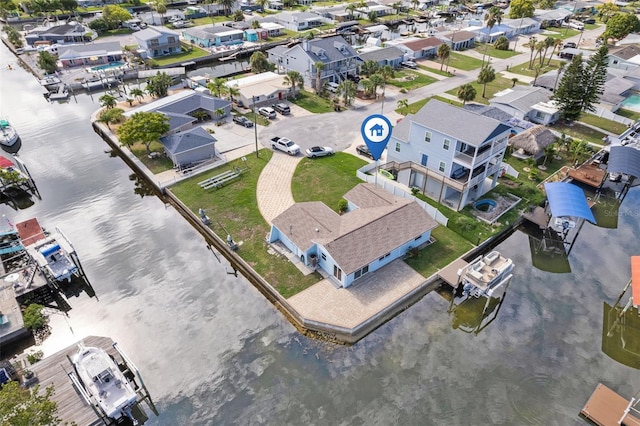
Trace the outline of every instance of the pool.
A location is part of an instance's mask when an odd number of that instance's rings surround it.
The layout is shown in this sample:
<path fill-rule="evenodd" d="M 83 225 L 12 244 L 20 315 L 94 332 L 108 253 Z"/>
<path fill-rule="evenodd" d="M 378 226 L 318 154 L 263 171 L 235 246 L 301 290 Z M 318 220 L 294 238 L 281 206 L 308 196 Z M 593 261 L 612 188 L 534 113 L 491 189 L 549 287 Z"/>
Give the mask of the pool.
<path fill-rule="evenodd" d="M 483 199 L 476 201 L 473 205 L 474 209 L 484 212 L 489 212 L 493 210 L 497 205 L 497 202 L 491 199 Z"/>
<path fill-rule="evenodd" d="M 95 72 L 107 70 L 112 68 L 116 68 L 121 67 L 126 64 L 122 61 L 119 61 L 115 62 L 111 62 L 111 63 L 90 68 L 91 72 Z"/>
<path fill-rule="evenodd" d="M 636 94 L 633 94 L 627 98 L 621 103 L 621 107 L 632 110 L 638 112 L 640 112 L 640 95 Z"/>

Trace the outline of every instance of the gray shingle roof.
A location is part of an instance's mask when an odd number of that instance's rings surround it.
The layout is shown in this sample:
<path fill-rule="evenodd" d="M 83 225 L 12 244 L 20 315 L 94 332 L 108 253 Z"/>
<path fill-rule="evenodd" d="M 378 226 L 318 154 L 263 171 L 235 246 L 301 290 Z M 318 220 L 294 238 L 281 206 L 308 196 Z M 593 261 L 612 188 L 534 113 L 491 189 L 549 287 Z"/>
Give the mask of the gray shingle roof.
<path fill-rule="evenodd" d="M 134 33 L 134 37 L 139 40 L 149 41 L 160 37 L 163 35 L 172 35 L 177 38 L 179 37 L 179 33 L 164 27 L 150 26 L 145 29 L 138 31 Z"/>
<path fill-rule="evenodd" d="M 204 109 L 212 112 L 220 108 L 225 108 L 232 103 L 229 101 L 225 100 L 198 92 L 193 92 L 190 96 L 183 98 L 162 106 L 156 110 L 160 112 L 169 113 L 188 114 L 199 109 Z"/>
<path fill-rule="evenodd" d="M 91 56 L 101 56 L 118 52 L 122 53 L 123 49 L 119 42 L 115 41 L 111 42 L 106 42 L 87 44 L 79 44 L 59 47 L 59 53 L 58 58 L 62 59 Z"/>
<path fill-rule="evenodd" d="M 413 239 L 436 227 L 437 223 L 416 203 L 410 200 L 394 196 L 371 184 L 359 184 L 365 188 L 356 187 L 347 194 L 365 206 L 340 216 L 321 202 L 297 203 L 274 219 L 273 224 L 297 246 L 302 250 L 307 250 L 315 243 L 322 244 L 346 274 L 350 274 Z"/>
<path fill-rule="evenodd" d="M 186 131 L 177 133 L 173 135 L 162 137 L 159 139 L 167 151 L 172 154 L 177 154 L 207 145 L 214 144 L 217 140 L 201 127 L 197 127 Z"/>
<path fill-rule="evenodd" d="M 609 51 L 609 55 L 618 57 L 622 59 L 627 60 L 636 56 L 640 55 L 640 46 L 633 44 L 635 45 L 627 45 L 616 47 L 611 48 Z"/>
<path fill-rule="evenodd" d="M 533 105 L 542 102 L 548 102 L 552 94 L 549 90 L 539 87 L 517 86 L 510 89 L 511 91 L 500 96 L 496 96 L 489 100 L 490 104 L 502 104 L 510 106 L 525 113 L 528 113 Z"/>
<path fill-rule="evenodd" d="M 394 128 L 392 134 L 394 138 L 408 142 L 411 124 L 416 123 L 425 127 L 444 134 L 471 145 L 478 146 L 484 142 L 509 129 L 509 127 L 499 121 L 438 100 L 432 99 L 415 114 L 409 114 L 398 124 Z"/>
<path fill-rule="evenodd" d="M 365 53 L 360 53 L 360 56 L 363 61 L 372 60 L 378 62 L 384 60 L 390 60 L 399 58 L 404 56 L 404 52 L 400 49 L 394 46 L 369 51 Z"/>

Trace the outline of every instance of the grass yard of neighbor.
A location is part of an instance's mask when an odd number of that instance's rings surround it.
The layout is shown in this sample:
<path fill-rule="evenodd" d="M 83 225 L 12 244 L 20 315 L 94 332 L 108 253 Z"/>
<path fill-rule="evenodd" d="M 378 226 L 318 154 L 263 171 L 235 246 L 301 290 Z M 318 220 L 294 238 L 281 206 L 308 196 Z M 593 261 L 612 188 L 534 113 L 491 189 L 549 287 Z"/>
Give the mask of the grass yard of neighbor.
<path fill-rule="evenodd" d="M 316 94 L 309 92 L 305 90 L 300 90 L 298 94 L 295 99 L 290 99 L 290 103 L 291 102 L 313 113 L 325 113 L 334 111 L 334 105 L 332 101 L 328 99 L 320 97 Z"/>

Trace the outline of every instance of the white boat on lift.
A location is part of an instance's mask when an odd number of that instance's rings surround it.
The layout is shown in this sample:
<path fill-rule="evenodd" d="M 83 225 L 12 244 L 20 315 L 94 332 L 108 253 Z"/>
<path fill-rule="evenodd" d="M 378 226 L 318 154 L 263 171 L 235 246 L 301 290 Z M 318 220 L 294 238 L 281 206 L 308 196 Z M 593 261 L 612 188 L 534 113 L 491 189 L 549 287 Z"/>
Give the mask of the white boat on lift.
<path fill-rule="evenodd" d="M 493 251 L 482 257 L 478 258 L 467 267 L 462 277 L 463 294 L 472 296 L 478 298 L 484 296 L 491 296 L 496 289 L 502 285 L 514 266 L 512 260 L 503 256 L 497 251 Z"/>
<path fill-rule="evenodd" d="M 12 153 L 16 153 L 19 149 L 21 145 L 21 141 L 19 136 L 17 132 L 14 127 L 10 125 L 9 121 L 5 118 L 0 116 L 0 147 L 7 152 Z"/>
<path fill-rule="evenodd" d="M 107 352 L 102 349 L 94 347 L 85 347 L 80 344 L 78 352 L 71 359 L 82 386 L 90 398 L 104 413 L 108 417 L 118 422 L 128 417 L 136 426 L 137 422 L 132 413 L 132 408 L 137 404 L 137 394 L 133 387 Z"/>

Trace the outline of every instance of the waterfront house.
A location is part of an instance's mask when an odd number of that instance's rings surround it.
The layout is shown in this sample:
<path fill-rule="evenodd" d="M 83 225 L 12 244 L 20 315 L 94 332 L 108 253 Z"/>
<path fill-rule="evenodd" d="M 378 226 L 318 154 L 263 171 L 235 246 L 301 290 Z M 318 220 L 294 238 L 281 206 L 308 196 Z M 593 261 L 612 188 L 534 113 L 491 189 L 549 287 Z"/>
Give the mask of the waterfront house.
<path fill-rule="evenodd" d="M 127 111 L 124 115 L 127 117 L 134 113 L 142 111 L 163 113 L 169 117 L 170 131 L 166 134 L 172 134 L 190 129 L 197 123 L 200 112 L 205 112 L 210 119 L 220 119 L 230 115 L 231 102 L 200 92 L 192 90 L 183 90 L 169 96 L 162 98 Z"/>
<path fill-rule="evenodd" d="M 64 68 L 70 68 L 78 66 L 97 66 L 109 64 L 114 62 L 123 61 L 123 49 L 119 42 L 115 41 L 113 42 L 105 42 L 86 44 L 78 44 L 58 47 L 58 59 Z"/>
<path fill-rule="evenodd" d="M 402 50 L 405 54 L 406 59 L 432 58 L 437 56 L 437 48 L 444 42 L 435 37 L 422 38 L 420 37 L 411 37 L 407 38 L 395 39 L 393 43 L 386 43 L 386 45 L 392 45 Z"/>
<path fill-rule="evenodd" d="M 340 286 L 349 287 L 368 274 L 405 255 L 413 248 L 418 248 L 428 243 L 431 237 L 431 230 L 437 226 L 437 222 L 421 207 L 413 200 L 396 196 L 373 184 L 364 183 L 356 186 L 344 196 L 349 206 L 348 212 L 340 215 L 321 202 L 296 203 L 274 219 L 269 236 L 269 243 L 279 242 L 294 254 L 305 265 L 322 269 Z"/>
<path fill-rule="evenodd" d="M 321 72 L 321 83 L 330 82 L 339 83 L 346 79 L 348 75 L 357 75 L 359 65 L 363 62 L 351 45 L 347 43 L 343 37 L 337 35 L 330 37 L 305 40 L 291 47 L 277 46 L 267 52 L 269 62 L 275 64 L 277 72 L 284 73 L 293 70 L 297 71 L 303 76 L 306 86 L 316 87 L 316 62 L 324 63 L 324 68 Z"/>
<path fill-rule="evenodd" d="M 163 146 L 166 153 L 176 167 L 182 167 L 191 164 L 214 159 L 217 155 L 215 147 L 216 139 L 211 134 L 201 127 L 197 127 L 191 129 L 162 137 L 159 139 Z"/>
<path fill-rule="evenodd" d="M 422 192 L 454 210 L 459 210 L 496 186 L 511 127 L 499 121 L 447 103 L 432 99 L 415 114 L 410 114 L 403 118 L 394 128 L 387 149 L 387 164 L 384 169 L 394 169 L 398 182 L 410 187 L 417 187 Z"/>
<path fill-rule="evenodd" d="M 510 19 L 503 19 L 501 23 L 503 25 L 510 27 L 510 29 L 506 31 L 508 37 L 515 37 L 521 35 L 525 35 L 535 33 L 540 29 L 540 22 L 531 18 L 522 17 L 524 18 Z"/>
<path fill-rule="evenodd" d="M 462 31 L 442 32 L 436 34 L 436 37 L 443 41 L 449 46 L 451 50 L 455 51 L 459 51 L 469 49 L 474 47 L 475 45 L 476 34 L 470 31 L 466 31 Z"/>
<path fill-rule="evenodd" d="M 359 53 L 361 60 L 365 62 L 370 60 L 373 61 L 382 67 L 388 65 L 394 68 L 398 68 L 404 60 L 405 53 L 397 47 L 393 46 L 383 48 L 373 47 L 362 49 Z"/>
<path fill-rule="evenodd" d="M 534 11 L 534 16 L 531 18 L 540 23 L 540 28 L 544 29 L 548 27 L 560 27 L 563 23 L 567 21 L 572 14 L 572 12 L 565 9 L 560 8 L 556 9 L 549 10 L 543 9 L 538 9 Z"/>
<path fill-rule="evenodd" d="M 147 55 L 152 58 L 171 55 L 179 53 L 182 51 L 178 32 L 172 30 L 165 27 L 155 26 L 150 26 L 143 30 L 133 33 L 133 35 L 140 48 L 146 51 Z"/>
<path fill-rule="evenodd" d="M 224 46 L 242 44 L 244 40 L 244 33 L 242 30 L 216 25 L 214 26 L 207 25 L 190 28 L 183 30 L 182 35 L 185 40 L 200 47 Z"/>
<path fill-rule="evenodd" d="M 45 27 L 37 27 L 29 31 L 25 36 L 26 43 L 32 47 L 36 41 L 48 41 L 52 43 L 64 44 L 65 43 L 83 43 L 96 39 L 97 35 L 94 31 L 83 25 L 78 23 L 74 23 Z"/>
<path fill-rule="evenodd" d="M 324 24 L 330 24 L 331 20 L 314 13 L 308 12 L 282 12 L 270 17 L 272 19 L 277 23 L 282 25 L 285 29 L 296 32 L 318 27 Z"/>
<path fill-rule="evenodd" d="M 552 92 L 542 87 L 518 86 L 511 87 L 495 94 L 493 98 L 488 101 L 490 105 L 503 111 L 520 120 L 526 120 L 541 124 L 550 124 L 556 122 L 559 118 L 559 110 L 550 103 Z"/>
<path fill-rule="evenodd" d="M 292 93 L 292 89 L 290 85 L 284 85 L 285 76 L 277 74 L 273 72 L 265 72 L 263 73 L 226 81 L 226 85 L 236 87 L 240 93 L 236 99 L 244 106 L 251 107 L 255 104 L 256 106 L 269 105 L 288 98 Z M 296 87 L 297 91 L 300 88 Z"/>

